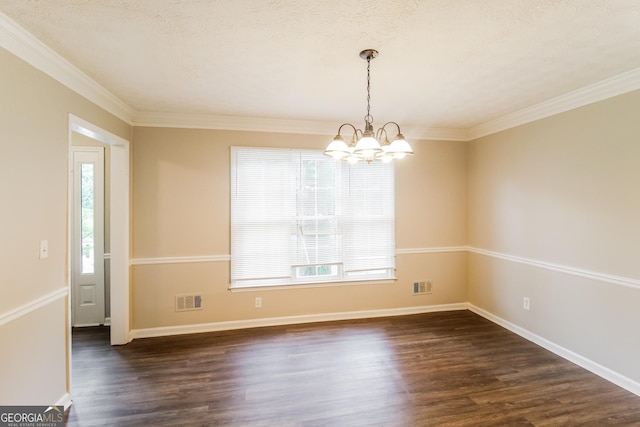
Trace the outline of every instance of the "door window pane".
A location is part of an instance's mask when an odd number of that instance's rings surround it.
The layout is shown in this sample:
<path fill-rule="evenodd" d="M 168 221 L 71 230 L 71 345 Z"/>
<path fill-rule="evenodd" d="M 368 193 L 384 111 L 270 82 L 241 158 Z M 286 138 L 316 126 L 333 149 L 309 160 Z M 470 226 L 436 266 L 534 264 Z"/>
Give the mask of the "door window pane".
<path fill-rule="evenodd" d="M 81 164 L 81 245 L 82 249 L 81 254 L 81 273 L 86 274 L 94 274 L 94 167 L 93 163 Z"/>

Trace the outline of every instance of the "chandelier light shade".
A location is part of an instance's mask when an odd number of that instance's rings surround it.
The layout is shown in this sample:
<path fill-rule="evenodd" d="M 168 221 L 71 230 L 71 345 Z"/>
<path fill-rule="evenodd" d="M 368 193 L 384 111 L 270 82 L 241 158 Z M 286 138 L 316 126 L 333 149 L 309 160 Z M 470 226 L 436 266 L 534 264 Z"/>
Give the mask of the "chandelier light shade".
<path fill-rule="evenodd" d="M 371 49 L 361 51 L 359 56 L 367 61 L 367 113 L 364 117 L 365 123 L 364 130 L 359 129 L 350 123 L 344 123 L 340 126 L 336 135 L 324 151 L 325 155 L 352 163 L 363 161 L 370 163 L 374 161 L 380 161 L 389 162 L 394 159 L 400 159 L 413 154 L 413 150 L 402 134 L 399 125 L 395 122 L 388 122 L 374 132 L 373 123 L 373 118 L 370 113 L 370 62 L 378 55 L 378 51 Z M 351 128 L 353 132 L 349 142 L 345 141 L 341 133 L 344 126 Z M 389 141 L 387 126 L 397 128 L 397 134 Z"/>

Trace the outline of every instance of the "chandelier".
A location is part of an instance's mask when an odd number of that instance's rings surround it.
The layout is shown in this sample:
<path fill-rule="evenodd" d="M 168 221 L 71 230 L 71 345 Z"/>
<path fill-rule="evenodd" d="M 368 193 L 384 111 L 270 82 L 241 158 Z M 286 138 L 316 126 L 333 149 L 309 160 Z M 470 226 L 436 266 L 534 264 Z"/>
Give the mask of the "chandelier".
<path fill-rule="evenodd" d="M 400 159 L 408 155 L 414 154 L 411 147 L 405 139 L 401 132 L 400 127 L 396 122 L 388 122 L 374 132 L 373 127 L 373 118 L 370 113 L 370 62 L 378 55 L 378 51 L 371 49 L 361 51 L 359 56 L 367 61 L 367 113 L 364 117 L 365 124 L 364 131 L 347 122 L 339 126 L 338 133 L 324 151 L 324 155 L 354 163 L 365 160 L 368 164 L 374 161 L 389 162 L 394 159 Z M 348 144 L 340 133 L 345 126 L 350 127 L 353 133 Z M 397 128 L 397 135 L 389 142 L 386 126 Z"/>

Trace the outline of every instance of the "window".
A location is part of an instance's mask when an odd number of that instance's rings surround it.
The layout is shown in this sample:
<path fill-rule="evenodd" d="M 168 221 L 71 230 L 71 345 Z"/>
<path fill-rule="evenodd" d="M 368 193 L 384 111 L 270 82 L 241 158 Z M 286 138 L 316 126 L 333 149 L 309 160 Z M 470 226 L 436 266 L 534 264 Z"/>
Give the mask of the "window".
<path fill-rule="evenodd" d="M 80 216 L 82 256 L 81 261 L 81 274 L 94 274 L 94 211 L 94 163 L 80 163 L 80 184 L 81 212 Z"/>
<path fill-rule="evenodd" d="M 307 150 L 231 147 L 231 288 L 259 286 L 383 279 L 393 278 L 395 266 L 395 231 L 394 176 L 392 164 L 378 163 L 350 165 L 324 156 L 321 151 Z"/>

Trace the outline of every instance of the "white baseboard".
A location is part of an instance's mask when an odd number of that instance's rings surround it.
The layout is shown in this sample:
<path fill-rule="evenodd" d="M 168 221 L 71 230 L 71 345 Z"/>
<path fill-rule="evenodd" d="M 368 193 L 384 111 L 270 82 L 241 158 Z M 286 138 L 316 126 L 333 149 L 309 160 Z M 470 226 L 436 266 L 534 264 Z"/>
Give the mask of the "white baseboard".
<path fill-rule="evenodd" d="M 635 394 L 640 396 L 640 383 L 624 376 L 591 360 L 516 325 L 470 303 L 456 303 L 451 304 L 375 310 L 316 314 L 306 315 L 218 322 L 188 325 L 138 329 L 132 330 L 130 334 L 132 339 L 232 330 L 261 327 L 344 320 L 398 316 L 444 311 L 469 310 L 542 347 L 587 370 Z"/>
<path fill-rule="evenodd" d="M 111 324 L 111 319 L 110 317 L 106 317 L 104 322 L 104 326 L 110 326 Z"/>
<path fill-rule="evenodd" d="M 640 383 L 639 383 L 616 372 L 574 352 L 547 340 L 546 339 L 527 330 L 490 313 L 470 303 L 467 305 L 469 310 L 542 347 L 583 368 L 639 396 L 640 396 Z"/>
<path fill-rule="evenodd" d="M 389 309 L 329 313 L 256 319 L 218 322 L 199 324 L 138 329 L 132 330 L 131 335 L 133 339 L 165 336 L 218 331 L 242 329 L 271 326 L 290 325 L 308 323 L 383 317 L 398 316 L 443 311 L 467 310 L 467 303 L 423 306 Z"/>
<path fill-rule="evenodd" d="M 71 397 L 69 393 L 65 393 L 56 403 L 55 401 L 55 406 L 63 406 L 65 411 L 68 410 L 72 403 Z"/>

